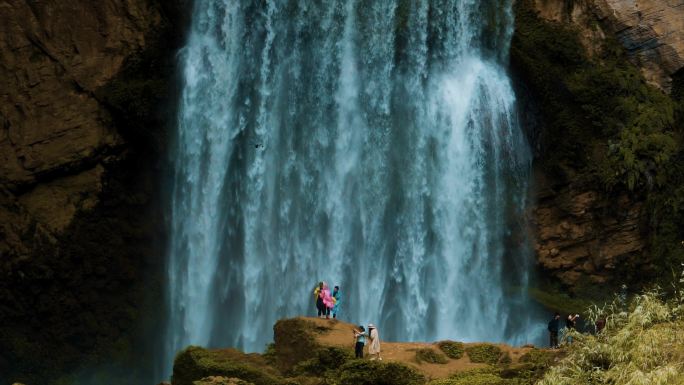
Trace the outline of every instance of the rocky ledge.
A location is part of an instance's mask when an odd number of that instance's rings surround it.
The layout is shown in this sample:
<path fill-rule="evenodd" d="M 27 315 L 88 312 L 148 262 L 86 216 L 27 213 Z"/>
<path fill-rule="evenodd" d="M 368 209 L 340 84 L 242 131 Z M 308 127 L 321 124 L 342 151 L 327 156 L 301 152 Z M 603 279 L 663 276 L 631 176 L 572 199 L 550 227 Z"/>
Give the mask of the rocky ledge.
<path fill-rule="evenodd" d="M 498 344 L 467 344 L 451 341 L 443 341 L 435 343 L 408 343 L 382 342 L 382 361 L 353 358 L 353 325 L 335 320 L 323 320 L 315 318 L 282 319 L 274 327 L 274 342 L 264 354 L 246 354 L 234 349 L 207 349 L 191 346 L 180 352 L 175 358 L 172 385 L 204 385 L 213 384 L 248 385 L 300 384 L 311 385 L 350 385 L 369 384 L 382 385 L 425 385 L 506 384 L 533 384 L 561 355 L 558 351 L 541 350 L 530 346 L 517 348 Z"/>

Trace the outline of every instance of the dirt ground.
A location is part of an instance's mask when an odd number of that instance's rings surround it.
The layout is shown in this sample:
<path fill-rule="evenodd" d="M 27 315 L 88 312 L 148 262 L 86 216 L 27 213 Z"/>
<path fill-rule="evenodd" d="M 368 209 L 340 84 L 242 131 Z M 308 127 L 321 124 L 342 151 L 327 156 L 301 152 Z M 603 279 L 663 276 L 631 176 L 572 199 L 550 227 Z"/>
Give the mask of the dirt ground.
<path fill-rule="evenodd" d="M 434 343 L 408 342 L 388 342 L 382 340 L 382 329 L 379 328 L 381 341 L 381 356 L 384 361 L 397 361 L 415 367 L 430 379 L 445 378 L 454 373 L 486 366 L 482 364 L 471 363 L 466 353 L 461 359 L 448 359 L 447 364 L 418 363 L 415 358 L 415 350 L 423 348 L 431 348 L 441 353 L 439 347 Z M 321 327 L 331 329 L 320 333 L 316 338 L 321 345 L 344 347 L 353 352 L 354 346 L 354 339 L 352 329 L 356 327 L 355 325 L 335 320 L 330 320 L 306 317 L 300 318 L 312 322 Z M 516 363 L 521 356 L 532 349 L 531 345 L 518 348 L 503 344 L 493 344 L 500 347 L 502 351 L 509 353 L 513 363 Z M 367 355 L 367 346 L 363 354 Z M 476 345 L 476 344 L 465 344 L 465 346 Z"/>

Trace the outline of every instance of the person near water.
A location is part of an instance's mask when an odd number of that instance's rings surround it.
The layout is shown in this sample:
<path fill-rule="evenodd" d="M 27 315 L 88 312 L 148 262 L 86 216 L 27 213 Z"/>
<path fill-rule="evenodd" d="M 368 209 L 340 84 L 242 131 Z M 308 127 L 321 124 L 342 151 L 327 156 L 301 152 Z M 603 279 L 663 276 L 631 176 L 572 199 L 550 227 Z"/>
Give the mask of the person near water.
<path fill-rule="evenodd" d="M 600 334 L 605 327 L 606 325 L 606 316 L 602 314 L 600 318 L 596 320 L 595 325 L 595 332 L 596 334 Z"/>
<path fill-rule="evenodd" d="M 359 325 L 359 329 L 354 329 L 355 345 L 355 358 L 363 358 L 363 351 L 367 334 L 363 325 Z"/>
<path fill-rule="evenodd" d="M 369 345 L 368 352 L 371 357 L 371 360 L 376 360 L 374 359 L 383 360 L 380 356 L 380 340 L 378 331 L 374 324 L 368 324 L 370 344 Z"/>
<path fill-rule="evenodd" d="M 318 315 L 319 318 L 323 318 L 325 315 L 325 307 L 323 299 L 322 294 L 324 287 L 324 282 L 319 282 L 318 286 L 314 289 L 314 296 L 316 304 Z"/>
<path fill-rule="evenodd" d="M 558 348 L 558 335 L 560 327 L 560 314 L 556 312 L 552 320 L 548 324 L 547 328 L 549 332 L 550 340 L 550 348 L 554 349 Z"/>
<path fill-rule="evenodd" d="M 339 286 L 335 286 L 332 295 L 334 299 L 335 303 L 332 312 L 333 318 L 336 318 L 337 314 L 339 311 L 340 304 L 341 298 L 341 294 L 339 290 Z"/>
<path fill-rule="evenodd" d="M 566 333 L 567 333 L 571 330 L 576 330 L 576 325 L 579 318 L 579 314 L 575 314 L 575 315 L 570 314 L 566 319 Z M 570 344 L 574 341 L 571 335 L 568 335 L 567 338 L 568 344 Z"/>
<path fill-rule="evenodd" d="M 320 317 L 330 319 L 330 312 L 334 306 L 334 301 L 329 289 L 327 283 L 323 282 L 322 290 L 320 292 L 318 297 L 322 300 L 324 316 Z"/>

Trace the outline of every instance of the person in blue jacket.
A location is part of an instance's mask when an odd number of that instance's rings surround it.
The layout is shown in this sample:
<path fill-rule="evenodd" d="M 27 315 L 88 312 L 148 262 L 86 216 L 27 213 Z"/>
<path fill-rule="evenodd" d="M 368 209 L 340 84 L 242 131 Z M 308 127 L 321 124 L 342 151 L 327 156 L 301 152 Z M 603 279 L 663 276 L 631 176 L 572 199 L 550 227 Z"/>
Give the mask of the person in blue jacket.
<path fill-rule="evenodd" d="M 360 325 L 358 329 L 353 329 L 355 340 L 355 358 L 363 358 L 363 351 L 365 343 L 365 340 L 368 335 L 365 330 L 364 326 Z"/>
<path fill-rule="evenodd" d="M 339 290 L 339 286 L 335 286 L 332 295 L 333 298 L 335 298 L 335 305 L 334 305 L 332 313 L 333 313 L 333 318 L 336 318 L 336 316 L 339 310 L 341 299 L 341 294 Z"/>

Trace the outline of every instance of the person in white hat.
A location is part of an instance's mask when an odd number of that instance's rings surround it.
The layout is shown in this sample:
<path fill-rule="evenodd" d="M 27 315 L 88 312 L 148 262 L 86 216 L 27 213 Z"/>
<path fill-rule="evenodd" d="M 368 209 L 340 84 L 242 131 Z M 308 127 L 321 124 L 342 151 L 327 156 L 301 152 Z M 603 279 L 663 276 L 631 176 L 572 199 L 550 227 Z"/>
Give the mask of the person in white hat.
<path fill-rule="evenodd" d="M 371 357 L 370 359 L 373 360 L 377 359 L 382 360 L 380 356 L 380 343 L 379 334 L 377 329 L 374 324 L 368 324 L 370 344 L 369 343 L 368 352 Z"/>

